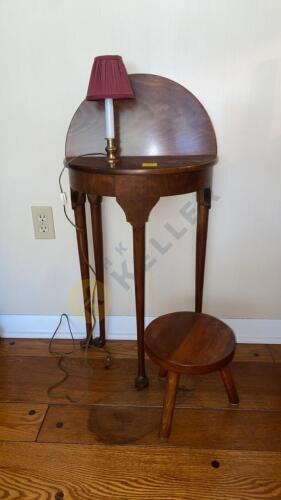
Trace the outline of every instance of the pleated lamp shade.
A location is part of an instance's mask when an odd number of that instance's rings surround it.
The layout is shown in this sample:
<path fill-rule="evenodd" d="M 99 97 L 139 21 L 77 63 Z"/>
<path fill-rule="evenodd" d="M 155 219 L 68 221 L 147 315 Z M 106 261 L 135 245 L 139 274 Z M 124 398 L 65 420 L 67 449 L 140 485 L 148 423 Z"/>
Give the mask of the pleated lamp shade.
<path fill-rule="evenodd" d="M 121 56 L 114 55 L 97 56 L 94 61 L 90 78 L 86 100 L 101 100 L 109 98 L 114 99 L 121 99 L 134 98 L 134 96 L 130 81 L 124 64 Z"/>

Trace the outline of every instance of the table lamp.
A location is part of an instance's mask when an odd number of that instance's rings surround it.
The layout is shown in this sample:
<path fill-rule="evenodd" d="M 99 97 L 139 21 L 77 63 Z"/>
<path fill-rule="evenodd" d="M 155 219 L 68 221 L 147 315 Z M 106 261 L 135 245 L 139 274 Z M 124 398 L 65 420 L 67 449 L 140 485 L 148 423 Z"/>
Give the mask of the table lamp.
<path fill-rule="evenodd" d="M 95 58 L 92 69 L 87 93 L 86 100 L 105 100 L 105 121 L 106 139 L 107 145 L 105 149 L 107 153 L 107 162 L 113 167 L 117 160 L 115 154 L 117 150 L 115 142 L 114 115 L 114 110 L 113 99 L 123 99 L 134 98 L 134 94 L 131 85 L 126 69 L 121 56 L 115 55 L 104 55 Z"/>

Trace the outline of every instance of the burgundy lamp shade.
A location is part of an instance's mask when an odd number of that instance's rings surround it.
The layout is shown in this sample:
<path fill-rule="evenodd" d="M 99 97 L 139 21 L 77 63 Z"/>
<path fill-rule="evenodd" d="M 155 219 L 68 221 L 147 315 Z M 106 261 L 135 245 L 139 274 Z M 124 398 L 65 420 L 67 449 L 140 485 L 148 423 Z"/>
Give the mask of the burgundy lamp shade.
<path fill-rule="evenodd" d="M 124 64 L 121 56 L 114 55 L 97 56 L 94 61 L 90 78 L 86 100 L 103 100 L 108 98 L 115 99 L 121 99 L 134 98 L 134 96 L 130 81 Z"/>

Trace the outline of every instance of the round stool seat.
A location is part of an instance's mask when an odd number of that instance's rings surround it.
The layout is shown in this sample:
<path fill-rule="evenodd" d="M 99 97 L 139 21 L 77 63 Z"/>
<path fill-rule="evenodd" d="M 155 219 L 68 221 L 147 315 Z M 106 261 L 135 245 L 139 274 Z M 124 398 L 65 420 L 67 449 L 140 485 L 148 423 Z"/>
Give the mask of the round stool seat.
<path fill-rule="evenodd" d="M 180 373 L 206 373 L 221 369 L 229 363 L 233 357 L 235 350 L 235 338 L 231 328 L 217 318 L 206 314 L 191 312 L 174 312 L 157 318 L 149 324 L 145 331 L 145 346 L 148 356 L 163 368 L 169 371 Z"/>

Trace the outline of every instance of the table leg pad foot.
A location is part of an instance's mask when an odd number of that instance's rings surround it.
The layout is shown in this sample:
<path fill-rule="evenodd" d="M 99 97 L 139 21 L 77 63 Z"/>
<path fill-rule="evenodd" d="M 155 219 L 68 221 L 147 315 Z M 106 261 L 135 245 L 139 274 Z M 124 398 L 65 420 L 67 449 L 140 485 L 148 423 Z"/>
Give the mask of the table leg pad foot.
<path fill-rule="evenodd" d="M 105 343 L 105 340 L 101 339 L 100 337 L 96 337 L 95 339 L 91 338 L 89 342 L 88 341 L 87 339 L 84 339 L 80 341 L 80 347 L 84 349 L 87 347 L 87 344 L 90 348 L 90 346 L 99 347 L 103 347 Z"/>
<path fill-rule="evenodd" d="M 137 376 L 135 380 L 135 387 L 139 390 L 141 390 L 145 388 L 149 385 L 149 379 L 145 376 Z"/>
<path fill-rule="evenodd" d="M 103 347 L 105 344 L 105 338 L 99 337 L 95 337 L 93 340 L 93 345 L 97 347 Z"/>

